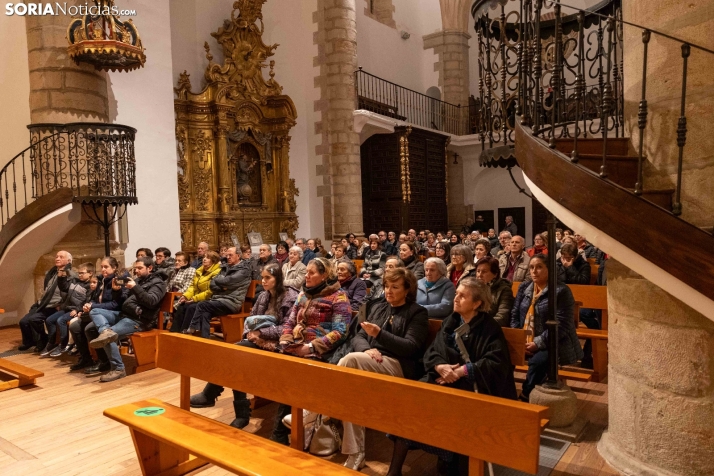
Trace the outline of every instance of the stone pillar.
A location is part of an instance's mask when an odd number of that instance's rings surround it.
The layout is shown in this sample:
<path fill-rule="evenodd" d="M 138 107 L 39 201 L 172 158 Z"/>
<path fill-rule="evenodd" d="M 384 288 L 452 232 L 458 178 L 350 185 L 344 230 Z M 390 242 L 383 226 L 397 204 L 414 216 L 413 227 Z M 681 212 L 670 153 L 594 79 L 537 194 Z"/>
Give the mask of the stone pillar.
<path fill-rule="evenodd" d="M 322 156 L 323 162 L 316 172 L 323 177 L 323 185 L 318 187 L 318 196 L 323 197 L 325 236 L 328 240 L 339 237 L 351 232 L 359 236 L 363 235 L 363 218 L 359 135 L 355 132 L 353 115 L 357 102 L 354 80 L 354 72 L 357 68 L 356 43 L 356 19 L 355 0 L 317 0 L 318 8 L 314 18 L 318 25 L 315 41 L 319 49 L 315 63 L 320 65 L 320 75 L 315 79 L 321 90 L 321 96 L 314 107 L 322 113 L 321 121 L 316 124 L 316 131 L 322 135 L 322 143 L 316 147 L 316 153 Z"/>
<path fill-rule="evenodd" d="M 439 73 L 439 85 L 442 90 L 442 100 L 450 104 L 461 105 L 461 109 L 455 113 L 457 121 L 450 122 L 456 124 L 467 124 L 468 118 L 469 78 L 469 47 L 468 42 L 471 37 L 467 31 L 468 27 L 469 9 L 472 2 L 465 0 L 440 0 L 442 19 L 442 31 L 423 36 L 424 49 L 433 49 L 438 56 L 438 62 L 433 66 Z M 457 232 L 469 219 L 473 219 L 473 207 L 465 205 L 463 160 L 453 163 L 453 151 L 449 151 L 448 164 L 448 211 L 449 227 Z M 456 130 L 449 131 L 447 126 L 446 131 L 454 133 L 461 132 Z"/>
<path fill-rule="evenodd" d="M 30 76 L 30 106 L 32 123 L 62 123 L 88 121 L 101 122 L 109 122 L 107 80 L 106 73 L 96 71 L 93 66 L 84 64 L 78 66 L 70 59 L 67 51 L 68 43 L 66 36 L 71 17 L 67 15 L 48 16 L 25 16 L 28 44 L 28 52 Z M 67 2 L 68 5 L 80 2 Z"/>
<path fill-rule="evenodd" d="M 107 74 L 96 70 L 93 66 L 84 64 L 78 66 L 70 59 L 67 52 L 68 42 L 66 38 L 67 28 L 71 20 L 70 16 L 59 15 L 55 16 L 25 16 L 27 34 L 30 83 L 30 107 L 32 123 L 109 122 Z M 84 262 L 96 263 L 104 254 L 103 229 L 82 213 L 82 220 L 65 237 L 58 237 L 58 242 L 51 252 L 39 258 L 34 274 L 36 295 L 42 288 L 43 275 L 53 264 L 56 251 L 65 250 L 72 254 L 75 267 Z M 124 262 L 123 250 L 119 249 L 113 230 L 110 236 L 113 253 L 120 263 Z M 72 1 L 68 5 L 84 3 L 79 1 Z"/>
<path fill-rule="evenodd" d="M 647 83 L 648 120 L 645 130 L 643 153 L 646 157 L 644 172 L 644 189 L 675 189 L 678 157 L 677 136 L 677 124 L 680 114 L 682 74 L 682 54 L 680 43 L 652 34 L 648 48 Z M 688 63 L 686 112 L 687 131 L 683 160 L 682 195 L 682 218 L 700 227 L 713 226 L 714 206 L 714 156 L 711 152 L 714 148 L 711 119 L 714 108 L 714 55 L 692 48 Z M 714 27 L 714 0 L 700 0 L 684 3 L 669 0 L 652 0 L 647 2 L 623 1 L 623 19 L 637 24 L 648 26 L 710 49 L 714 49 L 714 37 L 710 33 Z M 634 152 L 639 148 L 638 107 L 641 96 L 643 47 L 641 29 L 625 26 L 624 31 L 624 65 L 625 135 L 631 137 Z"/>
<path fill-rule="evenodd" d="M 597 448 L 608 463 L 626 475 L 697 475 L 714 474 L 714 323 L 612 258 L 608 263 L 609 342 L 609 426 Z"/>

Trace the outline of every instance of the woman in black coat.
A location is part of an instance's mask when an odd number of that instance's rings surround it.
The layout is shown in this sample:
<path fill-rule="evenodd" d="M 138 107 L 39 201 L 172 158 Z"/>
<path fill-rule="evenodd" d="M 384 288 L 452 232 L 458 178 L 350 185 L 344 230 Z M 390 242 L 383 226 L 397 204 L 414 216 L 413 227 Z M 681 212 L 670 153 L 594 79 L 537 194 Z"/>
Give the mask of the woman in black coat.
<path fill-rule="evenodd" d="M 434 341 L 425 352 L 424 365 L 427 372 L 421 381 L 509 399 L 516 400 L 516 390 L 507 342 L 499 324 L 488 314 L 492 303 L 489 289 L 483 282 L 472 277 L 467 277 L 459 283 L 454 300 L 454 313 L 445 319 Z M 419 443 L 396 437 L 395 445 L 388 476 L 399 476 L 409 449 L 418 448 L 438 454 L 440 458 L 448 463 L 450 473 L 462 471 L 468 463 L 467 457 Z M 461 340 L 468 355 L 462 354 L 456 341 Z"/>
<path fill-rule="evenodd" d="M 352 340 L 353 351 L 341 359 L 337 365 L 372 372 L 411 379 L 415 378 L 416 367 L 421 356 L 428 336 L 428 315 L 426 309 L 416 303 L 417 282 L 412 273 L 403 268 L 397 268 L 386 272 L 383 279 L 385 294 L 385 301 L 376 303 L 370 307 L 368 319 L 360 324 L 361 329 Z M 342 452 L 349 457 L 343 465 L 358 472 L 365 464 L 365 428 L 348 422 L 343 422 L 344 432 Z"/>
<path fill-rule="evenodd" d="M 560 257 L 557 261 L 558 275 L 558 281 L 567 284 L 589 285 L 591 280 L 591 267 L 589 263 L 578 251 L 575 245 L 567 243 L 560 248 Z"/>

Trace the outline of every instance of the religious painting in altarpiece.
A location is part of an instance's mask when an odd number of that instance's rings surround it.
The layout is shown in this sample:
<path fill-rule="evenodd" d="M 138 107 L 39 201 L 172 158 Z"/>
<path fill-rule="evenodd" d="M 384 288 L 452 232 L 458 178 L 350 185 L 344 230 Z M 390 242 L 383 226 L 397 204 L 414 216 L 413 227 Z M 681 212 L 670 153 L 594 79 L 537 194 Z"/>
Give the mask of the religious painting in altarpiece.
<path fill-rule="evenodd" d="M 295 196 L 299 193 L 294 180 L 289 177 L 289 157 L 290 131 L 296 122 L 297 114 L 293 101 L 282 93 L 282 88 L 275 79 L 275 62 L 270 59 L 278 45 L 265 45 L 262 38 L 264 30 L 262 6 L 266 0 L 237 0 L 230 15 L 212 36 L 220 47 L 223 58 L 222 64 L 215 62 L 208 41 L 204 46 L 209 63 L 204 74 L 206 87 L 198 93 L 193 93 L 189 75 L 185 72 L 180 75 L 175 92 L 178 188 L 183 252 L 193 252 L 201 241 L 209 243 L 211 249 L 217 249 L 221 243 L 231 243 L 234 236 L 242 243 L 247 243 L 247 233 L 260 233 L 264 243 L 276 243 L 282 232 L 294 237 L 298 225 Z M 269 80 L 264 78 L 262 69 L 268 69 Z"/>

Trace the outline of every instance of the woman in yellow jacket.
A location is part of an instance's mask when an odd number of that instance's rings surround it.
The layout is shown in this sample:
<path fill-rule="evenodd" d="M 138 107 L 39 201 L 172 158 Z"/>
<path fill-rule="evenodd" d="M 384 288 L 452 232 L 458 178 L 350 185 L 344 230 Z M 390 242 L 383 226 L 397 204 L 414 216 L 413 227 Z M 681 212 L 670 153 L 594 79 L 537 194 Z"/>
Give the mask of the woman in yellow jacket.
<path fill-rule="evenodd" d="M 179 300 L 173 318 L 173 322 L 170 329 L 171 332 L 182 332 L 190 324 L 193 313 L 197 303 L 211 298 L 210 282 L 220 271 L 220 256 L 215 252 L 209 251 L 203 259 L 203 266 L 197 269 L 191 285 Z"/>

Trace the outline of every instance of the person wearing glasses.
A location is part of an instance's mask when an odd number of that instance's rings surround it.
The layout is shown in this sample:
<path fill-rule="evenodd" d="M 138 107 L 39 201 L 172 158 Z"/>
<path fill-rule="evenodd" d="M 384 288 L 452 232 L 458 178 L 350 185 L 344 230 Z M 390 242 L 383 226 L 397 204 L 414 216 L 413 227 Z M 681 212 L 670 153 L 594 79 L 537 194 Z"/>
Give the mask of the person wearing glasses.
<path fill-rule="evenodd" d="M 451 263 L 447 268 L 447 274 L 456 289 L 460 281 L 469 276 L 475 276 L 475 270 L 473 262 L 473 253 L 469 247 L 465 245 L 456 245 L 451 250 Z"/>

